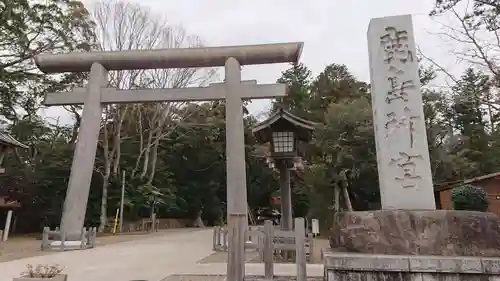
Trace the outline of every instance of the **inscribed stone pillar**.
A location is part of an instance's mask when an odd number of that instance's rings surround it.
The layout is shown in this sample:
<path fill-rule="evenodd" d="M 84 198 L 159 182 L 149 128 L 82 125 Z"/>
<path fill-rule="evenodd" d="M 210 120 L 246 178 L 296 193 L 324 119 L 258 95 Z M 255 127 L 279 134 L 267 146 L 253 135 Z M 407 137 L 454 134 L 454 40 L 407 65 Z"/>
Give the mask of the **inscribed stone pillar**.
<path fill-rule="evenodd" d="M 418 70 L 418 66 L 411 15 L 371 19 L 368 31 L 368 40 L 371 80 L 371 91 L 376 143 L 377 161 L 382 209 L 435 209 L 435 202 L 423 110 Z"/>

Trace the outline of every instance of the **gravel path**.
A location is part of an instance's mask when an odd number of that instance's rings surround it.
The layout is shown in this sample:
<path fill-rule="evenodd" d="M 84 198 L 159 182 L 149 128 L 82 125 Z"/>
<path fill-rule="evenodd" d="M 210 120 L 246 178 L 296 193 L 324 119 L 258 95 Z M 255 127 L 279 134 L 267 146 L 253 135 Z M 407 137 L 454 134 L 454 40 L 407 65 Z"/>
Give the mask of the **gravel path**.
<path fill-rule="evenodd" d="M 41 240 L 37 240 L 34 235 L 23 237 L 11 237 L 7 242 L 0 242 L 0 263 L 24 258 L 48 255 L 55 253 L 54 251 L 40 251 Z M 153 233 L 128 233 L 121 235 L 108 235 L 97 238 L 97 246 L 105 245 L 142 239 L 162 235 L 168 232 L 177 232 L 183 229 L 166 229 Z"/>

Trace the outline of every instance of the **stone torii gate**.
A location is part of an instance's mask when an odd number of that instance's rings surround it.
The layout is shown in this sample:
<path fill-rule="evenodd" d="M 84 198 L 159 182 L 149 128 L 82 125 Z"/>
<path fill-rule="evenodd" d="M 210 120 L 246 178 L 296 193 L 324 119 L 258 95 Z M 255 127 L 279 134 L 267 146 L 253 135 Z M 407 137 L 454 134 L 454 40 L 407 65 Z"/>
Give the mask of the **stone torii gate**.
<path fill-rule="evenodd" d="M 245 233 L 247 225 L 247 202 L 242 99 L 269 98 L 286 95 L 285 86 L 280 84 L 257 85 L 255 81 L 241 81 L 241 65 L 248 65 L 293 62 L 297 62 L 300 56 L 303 43 L 289 43 L 219 47 L 102 52 L 85 52 L 62 54 L 42 54 L 35 58 L 38 68 L 45 73 L 80 72 L 90 71 L 88 87 L 75 89 L 73 93 L 48 93 L 45 98 L 45 105 L 84 104 L 82 120 L 76 145 L 61 222 L 61 231 L 65 233 L 69 239 L 77 240 L 83 226 L 97 146 L 102 109 L 102 104 L 177 101 L 200 101 L 225 99 L 226 109 L 227 207 L 229 238 L 228 280 L 244 280 L 244 255 Z M 225 83 L 219 83 L 204 87 L 176 89 L 127 90 L 107 88 L 107 75 L 109 70 L 121 70 L 171 68 L 215 67 L 225 66 Z"/>

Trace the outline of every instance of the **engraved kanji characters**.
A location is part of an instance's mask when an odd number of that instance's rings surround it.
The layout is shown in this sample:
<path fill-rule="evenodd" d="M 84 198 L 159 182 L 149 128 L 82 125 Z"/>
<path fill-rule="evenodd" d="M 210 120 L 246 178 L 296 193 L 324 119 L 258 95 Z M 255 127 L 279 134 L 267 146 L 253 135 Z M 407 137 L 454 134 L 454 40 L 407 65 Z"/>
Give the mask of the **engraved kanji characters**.
<path fill-rule="evenodd" d="M 408 44 L 408 35 L 407 31 L 401 30 L 403 31 L 398 30 L 394 27 L 389 26 L 385 28 L 387 33 L 380 37 L 380 42 L 384 50 L 385 54 L 384 61 L 388 64 L 392 64 L 393 60 L 397 60 L 403 64 L 409 61 L 412 62 L 414 61 L 413 54 L 409 49 Z"/>
<path fill-rule="evenodd" d="M 422 156 L 418 154 L 409 154 L 405 152 L 399 152 L 399 158 L 395 159 L 391 158 L 389 165 L 394 165 L 398 167 L 398 173 L 402 174 L 395 176 L 395 180 L 402 182 L 402 188 L 408 188 L 415 187 L 417 179 L 418 180 L 422 178 L 416 172 L 416 165 L 415 160 L 422 159 Z"/>
<path fill-rule="evenodd" d="M 408 78 L 405 72 L 405 63 L 414 61 L 414 55 L 409 46 L 409 36 L 407 31 L 398 29 L 392 26 L 385 27 L 386 34 L 380 37 L 380 43 L 384 53 L 383 61 L 387 66 L 387 75 L 388 90 L 385 97 L 385 101 L 388 106 L 385 114 L 387 118 L 385 124 L 386 134 L 386 138 L 397 131 L 405 130 L 397 133 L 396 138 L 391 138 L 392 141 L 401 142 L 407 132 L 409 146 L 405 153 L 399 149 L 399 155 L 396 159 L 390 156 L 389 166 L 393 166 L 395 174 L 394 180 L 401 183 L 403 188 L 408 188 L 415 187 L 421 178 L 416 169 L 419 159 L 423 159 L 421 155 L 413 152 L 415 147 L 415 123 L 417 119 L 423 119 L 419 115 L 412 112 L 411 108 L 412 104 L 409 102 L 411 90 L 419 87 L 413 80 Z"/>
<path fill-rule="evenodd" d="M 386 134 L 386 138 L 398 129 L 403 128 L 408 128 L 409 138 L 410 144 L 410 148 L 414 148 L 415 132 L 415 120 L 420 119 L 420 116 L 412 115 L 411 116 L 412 112 L 410 108 L 405 106 L 404 111 L 404 115 L 400 117 L 397 116 L 395 112 L 391 112 L 386 115 L 388 119 L 385 124 Z"/>
<path fill-rule="evenodd" d="M 401 100 L 407 102 L 408 100 L 408 94 L 407 89 L 415 88 L 415 83 L 411 80 L 406 80 L 402 82 L 401 83 L 399 77 L 394 76 L 388 78 L 390 88 L 386 96 L 386 101 L 389 105 L 390 103 L 396 100 Z"/>

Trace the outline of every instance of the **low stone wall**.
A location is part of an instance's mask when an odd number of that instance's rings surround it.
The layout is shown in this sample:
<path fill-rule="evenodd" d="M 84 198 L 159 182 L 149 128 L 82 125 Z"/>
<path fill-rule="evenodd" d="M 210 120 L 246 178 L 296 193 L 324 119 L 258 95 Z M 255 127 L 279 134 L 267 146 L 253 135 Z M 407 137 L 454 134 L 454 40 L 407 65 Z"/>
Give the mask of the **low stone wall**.
<path fill-rule="evenodd" d="M 326 251 L 324 254 L 325 281 L 376 281 L 380 280 L 401 281 L 432 281 L 436 280 L 457 281 L 476 281 L 492 281 L 500 280 L 500 258 L 480 257 L 461 257 L 437 256 L 384 255 L 351 253 L 334 252 Z"/>
<path fill-rule="evenodd" d="M 159 223 L 158 224 L 160 229 L 175 228 L 181 228 L 188 227 L 192 226 L 193 222 L 193 220 L 189 219 L 179 219 L 165 218 L 162 218 L 158 219 Z"/>
<path fill-rule="evenodd" d="M 157 219 L 157 229 L 182 228 L 191 226 L 193 221 L 188 219 L 179 219 L 165 218 Z M 129 222 L 125 221 L 123 225 L 123 232 L 149 231 L 151 227 L 151 221 L 149 218 L 145 218 L 134 222 Z M 112 223 L 108 226 L 110 232 L 114 228 Z M 114 222 L 111 220 L 107 220 L 110 222 Z"/>

